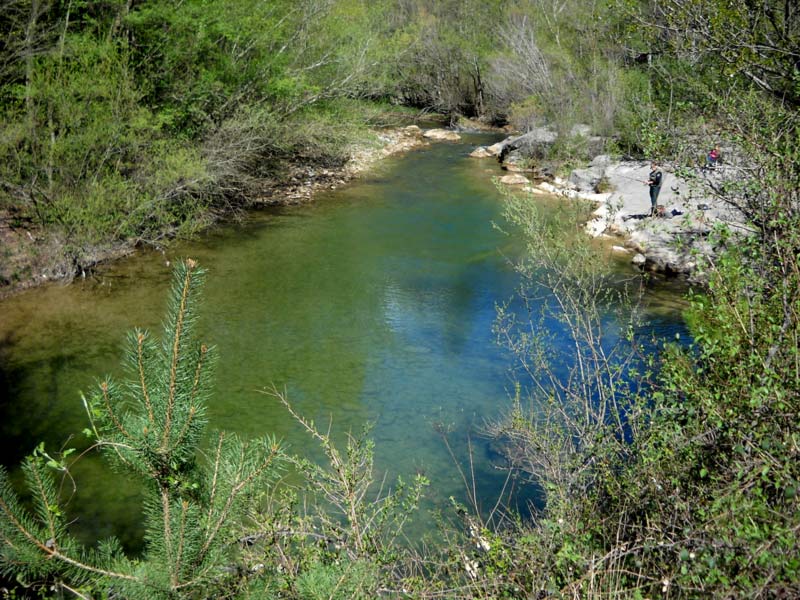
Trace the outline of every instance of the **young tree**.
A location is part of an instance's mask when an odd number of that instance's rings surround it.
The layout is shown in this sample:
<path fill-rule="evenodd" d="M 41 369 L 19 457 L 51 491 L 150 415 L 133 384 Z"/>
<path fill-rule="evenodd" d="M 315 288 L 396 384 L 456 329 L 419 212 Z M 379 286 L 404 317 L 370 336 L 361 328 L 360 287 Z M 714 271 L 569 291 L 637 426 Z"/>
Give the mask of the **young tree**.
<path fill-rule="evenodd" d="M 229 433 L 218 433 L 204 452 L 201 443 L 206 427 L 205 407 L 209 394 L 213 349 L 195 341 L 193 334 L 199 289 L 205 273 L 193 260 L 186 260 L 175 268 L 170 304 L 160 345 L 146 331 L 133 331 L 128 340 L 126 362 L 130 378 L 120 385 L 106 378 L 85 405 L 92 426 L 86 432 L 117 467 L 140 480 L 145 491 L 145 549 L 140 557 L 128 558 L 114 539 L 102 542 L 93 550 L 84 549 L 71 537 L 59 479 L 68 476 L 67 452 L 60 456 L 49 455 L 42 448 L 24 462 L 23 470 L 31 504 L 31 510 L 19 499 L 6 472 L 0 473 L 0 567 L 5 575 L 13 575 L 32 582 L 45 582 L 78 595 L 115 593 L 128 598 L 164 598 L 226 595 L 256 573 L 249 564 L 242 564 L 238 541 L 248 529 L 247 512 L 252 492 L 272 482 L 285 458 L 278 444 L 270 438 L 246 442 Z"/>

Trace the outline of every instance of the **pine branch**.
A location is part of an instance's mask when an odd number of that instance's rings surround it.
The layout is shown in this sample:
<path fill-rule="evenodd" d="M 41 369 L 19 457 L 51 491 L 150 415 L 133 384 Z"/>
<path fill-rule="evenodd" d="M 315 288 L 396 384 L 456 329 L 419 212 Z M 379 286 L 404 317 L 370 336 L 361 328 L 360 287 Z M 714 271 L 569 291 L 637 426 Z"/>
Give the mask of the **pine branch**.
<path fill-rule="evenodd" d="M 201 378 L 201 374 L 204 363 L 204 360 L 208 352 L 208 347 L 203 343 L 200 348 L 200 349 L 191 392 L 189 398 L 192 403 L 198 392 Z"/>
<path fill-rule="evenodd" d="M 100 547 L 100 551 L 83 554 L 74 540 L 68 536 L 56 486 L 42 459 L 31 458 L 27 464 L 27 484 L 33 495 L 36 514 L 31 515 L 21 506 L 4 473 L 0 470 L 0 567 L 15 573 L 27 572 L 37 578 L 57 577 L 55 585 L 81 595 L 84 583 L 100 586 L 101 578 L 114 579 L 115 592 L 126 598 L 215 594 L 213 590 L 228 585 L 230 554 L 226 534 L 237 531 L 245 514 L 247 493 L 272 472 L 282 454 L 279 444 L 271 440 L 248 444 L 221 433 L 214 453 L 205 464 L 197 465 L 198 445 L 205 423 L 204 412 L 207 389 L 207 373 L 213 354 L 206 344 L 191 350 L 194 297 L 202 272 L 191 259 L 176 268 L 171 309 L 165 321 L 163 343 L 159 346 L 150 341 L 146 333 L 138 330 L 129 336 L 126 362 L 131 378 L 120 388 L 108 379 L 102 382 L 89 401 L 83 399 L 96 447 L 106 448 L 123 465 L 144 476 L 149 485 L 145 500 L 145 553 L 137 560 L 135 575 L 113 566 L 122 553 L 115 541 Z"/>
<path fill-rule="evenodd" d="M 216 536 L 227 519 L 236 499 L 241 492 L 268 469 L 279 455 L 280 451 L 280 447 L 276 442 L 272 442 L 269 449 L 269 452 L 260 465 L 247 475 L 242 478 L 234 485 L 229 493 L 224 506 L 218 515 L 215 523 L 206 536 L 206 540 L 202 547 L 198 556 L 198 562 L 201 562 L 208 551 L 216 539 Z M 244 463 L 244 456 L 241 461 Z"/>
<path fill-rule="evenodd" d="M 143 332 L 137 332 L 136 336 L 137 340 L 137 364 L 141 389 L 143 397 L 148 414 L 148 418 L 151 426 L 155 425 L 155 420 L 152 403 L 150 397 L 145 377 L 143 351 L 143 347 L 146 336 Z"/>
<path fill-rule="evenodd" d="M 209 508 L 208 514 L 206 518 L 206 537 L 208 534 L 208 528 L 211 522 L 216 499 L 217 486 L 223 443 L 225 436 L 225 432 L 220 432 L 214 461 L 212 481 L 208 506 Z"/>
<path fill-rule="evenodd" d="M 16 515 L 25 513 L 18 507 L 14 507 L 7 503 L 5 497 L 0 496 L 0 507 L 5 517 L 30 544 L 44 555 L 46 559 L 55 559 L 80 570 L 116 579 L 132 581 L 138 581 L 136 577 L 128 574 L 107 570 L 90 565 L 73 558 L 61 552 L 57 545 L 49 540 L 43 541 Z M 8 537 L 4 530 L 3 535 L 3 543 L 15 548 L 13 540 Z"/>
<path fill-rule="evenodd" d="M 109 385 L 108 381 L 103 381 L 100 386 L 107 413 L 110 418 L 116 427 L 124 437 L 129 438 L 130 435 L 115 414 L 109 399 Z"/>
<path fill-rule="evenodd" d="M 55 548 L 61 533 L 57 529 L 57 524 L 55 520 L 56 511 L 58 510 L 57 503 L 52 487 L 47 480 L 47 475 L 43 475 L 39 469 L 41 463 L 41 459 L 31 458 L 24 463 L 23 468 L 26 476 L 26 480 L 34 493 L 34 504 L 39 514 L 40 519 L 46 527 L 48 537 L 47 545 Z"/>
<path fill-rule="evenodd" d="M 184 499 L 181 503 L 181 510 L 180 525 L 178 537 L 179 541 L 173 570 L 176 576 L 181 573 L 181 562 L 183 558 L 184 545 L 186 533 L 186 518 L 189 504 Z"/>
<path fill-rule="evenodd" d="M 164 545 L 166 558 L 170 571 L 171 584 L 174 588 L 177 584 L 177 575 L 174 569 L 174 563 L 172 547 L 171 516 L 169 490 L 163 486 L 160 491 L 161 505 L 162 509 Z"/>
<path fill-rule="evenodd" d="M 177 313 L 172 346 L 169 380 L 169 390 L 162 445 L 162 450 L 166 451 L 169 446 L 170 433 L 175 402 L 180 343 L 186 316 L 188 298 L 192 281 L 192 272 L 196 265 L 195 261 L 188 258 L 185 262 L 185 271 L 180 298 L 180 303 Z"/>

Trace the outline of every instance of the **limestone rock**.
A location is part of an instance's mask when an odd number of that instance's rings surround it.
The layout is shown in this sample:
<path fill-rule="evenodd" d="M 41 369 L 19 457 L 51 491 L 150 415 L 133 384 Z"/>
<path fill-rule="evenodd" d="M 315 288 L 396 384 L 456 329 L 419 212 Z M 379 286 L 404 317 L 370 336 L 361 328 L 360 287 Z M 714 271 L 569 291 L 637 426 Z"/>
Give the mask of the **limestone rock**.
<path fill-rule="evenodd" d="M 479 158 L 487 158 L 492 157 L 497 155 L 493 153 L 487 148 L 483 146 L 479 146 L 469 154 L 470 157 Z"/>
<path fill-rule="evenodd" d="M 555 142 L 558 137 L 556 132 L 547 127 L 537 127 L 514 139 L 514 144 L 518 147 L 523 147 L 527 144 L 551 144 Z"/>
<path fill-rule="evenodd" d="M 590 167 L 597 167 L 604 168 L 610 165 L 612 161 L 610 156 L 606 154 L 602 154 L 594 157 L 590 163 Z"/>
<path fill-rule="evenodd" d="M 538 127 L 520 136 L 508 139 L 506 147 L 510 147 L 526 157 L 530 157 L 541 158 L 545 156 L 546 152 L 558 137 L 556 132 L 546 127 Z"/>
<path fill-rule="evenodd" d="M 583 137 L 587 138 L 590 137 L 592 130 L 591 126 L 584 124 L 576 124 L 571 128 L 570 133 L 570 137 Z"/>
<path fill-rule="evenodd" d="M 458 141 L 462 138 L 459 134 L 453 131 L 445 129 L 431 129 L 423 132 L 423 137 L 439 141 Z"/>
<path fill-rule="evenodd" d="M 514 174 L 512 175 L 506 175 L 500 178 L 500 182 L 506 185 L 525 185 L 531 182 L 524 176 L 519 174 Z"/>
<path fill-rule="evenodd" d="M 499 142 L 485 148 L 492 156 L 499 156 L 505 146 L 505 142 Z"/>
<path fill-rule="evenodd" d="M 574 185 L 578 191 L 597 192 L 597 187 L 604 174 L 603 168 L 598 167 L 593 167 L 586 169 L 576 169 L 572 171 L 569 178 L 569 182 Z"/>
<path fill-rule="evenodd" d="M 701 281 L 704 274 L 698 271 L 698 257 L 712 257 L 716 251 L 708 237 L 715 223 L 727 223 L 736 226 L 731 230 L 745 237 L 748 231 L 744 217 L 739 211 L 713 196 L 700 194 L 666 165 L 661 168 L 664 175 L 664 183 L 657 203 L 664 208 L 661 216 L 651 217 L 648 188 L 645 183 L 651 166 L 645 161 L 614 162 L 606 155 L 597 155 L 588 168 L 575 170 L 568 181 L 555 177 L 551 178 L 551 183 L 539 181 L 535 186 L 528 185 L 524 189 L 536 194 L 547 194 L 593 202 L 596 206 L 592 217 L 586 224 L 587 233 L 596 237 L 615 236 L 623 239 L 627 250 L 615 244 L 611 252 L 630 252 L 634 254 L 632 262 L 641 269 L 672 275 L 688 275 L 690 280 Z M 518 160 L 519 169 L 536 174 L 543 161 L 524 157 L 516 150 L 508 153 L 510 164 L 505 165 L 510 171 Z M 594 193 L 600 180 L 607 180 L 609 192 Z M 726 175 L 721 169 L 714 176 Z M 735 177 L 733 172 L 728 177 Z"/>

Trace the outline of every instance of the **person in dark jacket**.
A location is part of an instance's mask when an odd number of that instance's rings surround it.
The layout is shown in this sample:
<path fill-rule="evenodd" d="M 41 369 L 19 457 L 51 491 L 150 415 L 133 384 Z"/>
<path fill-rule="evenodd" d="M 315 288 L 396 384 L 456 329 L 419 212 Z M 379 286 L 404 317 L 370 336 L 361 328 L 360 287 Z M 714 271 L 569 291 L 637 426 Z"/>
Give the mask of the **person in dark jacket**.
<path fill-rule="evenodd" d="M 663 174 L 658 168 L 657 164 L 655 161 L 651 163 L 651 171 L 648 179 L 645 183 L 649 186 L 649 190 L 651 205 L 651 210 L 650 215 L 654 217 L 657 213 L 657 201 L 660 191 L 663 179 Z"/>

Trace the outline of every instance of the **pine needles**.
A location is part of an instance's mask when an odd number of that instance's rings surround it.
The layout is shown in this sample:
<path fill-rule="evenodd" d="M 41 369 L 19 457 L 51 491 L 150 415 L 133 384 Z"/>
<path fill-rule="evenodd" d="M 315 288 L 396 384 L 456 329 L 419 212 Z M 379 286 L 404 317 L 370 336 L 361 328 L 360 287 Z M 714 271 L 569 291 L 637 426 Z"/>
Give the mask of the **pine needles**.
<path fill-rule="evenodd" d="M 125 361 L 129 378 L 121 384 L 106 378 L 85 405 L 95 443 L 118 467 L 141 480 L 145 489 L 145 551 L 135 561 L 125 556 L 116 540 L 100 543 L 96 549 L 86 550 L 71 536 L 59 492 L 58 477 L 68 476 L 68 465 L 48 456 L 41 448 L 23 464 L 24 482 L 31 506 L 21 502 L 5 471 L 0 471 L 0 568 L 3 574 L 23 581 L 44 582 L 80 597 L 114 594 L 127 598 L 163 598 L 228 595 L 250 569 L 240 563 L 237 541 L 247 528 L 246 517 L 254 489 L 261 489 L 276 477 L 285 458 L 279 444 L 268 438 L 246 442 L 231 434 L 219 433 L 208 452 L 200 452 L 206 425 L 205 410 L 214 358 L 213 349 L 194 340 L 194 329 L 198 294 L 205 272 L 191 259 L 177 265 L 160 345 L 148 332 L 137 330 L 129 335 Z"/>

